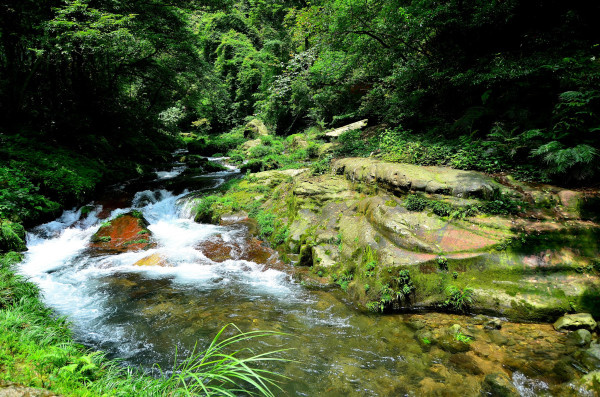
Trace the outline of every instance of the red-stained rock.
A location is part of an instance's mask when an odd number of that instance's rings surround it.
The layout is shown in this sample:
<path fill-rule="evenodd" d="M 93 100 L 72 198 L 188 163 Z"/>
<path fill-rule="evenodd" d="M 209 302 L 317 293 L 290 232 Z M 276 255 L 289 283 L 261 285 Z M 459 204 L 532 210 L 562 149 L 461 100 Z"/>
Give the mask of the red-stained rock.
<path fill-rule="evenodd" d="M 229 259 L 238 260 L 244 260 L 254 262 L 260 264 L 274 264 L 277 260 L 276 252 L 270 248 L 264 246 L 261 241 L 250 237 L 239 241 L 231 242 L 225 242 L 220 236 L 216 236 L 208 240 L 201 242 L 197 248 L 208 258 L 215 262 L 222 262 Z"/>
<path fill-rule="evenodd" d="M 103 251 L 120 252 L 134 251 L 151 248 L 156 244 L 152 240 L 150 231 L 146 229 L 148 223 L 139 212 L 132 212 L 121 215 L 101 226 L 99 230 L 92 236 L 90 244 L 91 248 Z"/>

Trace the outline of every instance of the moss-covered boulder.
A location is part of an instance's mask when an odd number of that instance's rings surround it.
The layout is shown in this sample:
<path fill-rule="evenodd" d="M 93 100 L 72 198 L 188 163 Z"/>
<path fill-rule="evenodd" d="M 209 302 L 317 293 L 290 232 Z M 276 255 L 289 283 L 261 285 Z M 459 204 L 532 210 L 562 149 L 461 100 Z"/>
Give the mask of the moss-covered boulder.
<path fill-rule="evenodd" d="M 400 310 L 407 307 L 434 308 L 463 312 L 467 310 L 496 313 L 513 319 L 554 321 L 566 312 L 577 310 L 599 315 L 600 283 L 600 225 L 580 218 L 557 218 L 557 206 L 542 204 L 559 202 L 558 198 L 541 199 L 558 191 L 550 187 L 536 192 L 534 186 L 515 188 L 507 187 L 480 173 L 472 173 L 437 167 L 414 167 L 414 172 L 403 166 L 369 159 L 341 159 L 334 164 L 335 174 L 313 175 L 307 170 L 275 170 L 251 174 L 223 197 L 216 199 L 210 207 L 211 219 L 242 210 L 257 221 L 259 235 L 299 265 L 309 267 L 311 274 L 325 277 L 345 290 L 353 301 L 363 308 L 380 311 Z M 501 206 L 513 201 L 528 200 L 532 209 L 512 211 Z M 416 196 L 426 201 L 427 205 L 415 208 L 409 199 Z M 419 194 L 408 193 L 417 189 Z"/>
<path fill-rule="evenodd" d="M 24 227 L 21 224 L 5 220 L 0 220 L 0 252 L 17 251 L 26 251 L 26 235 Z"/>
<path fill-rule="evenodd" d="M 596 322 L 593 318 L 590 313 L 577 313 L 575 314 L 566 314 L 558 319 L 554 324 L 554 328 L 558 331 L 567 330 L 572 330 L 585 329 L 589 331 L 593 331 L 596 327 Z"/>
<path fill-rule="evenodd" d="M 90 244 L 91 248 L 102 251 L 119 252 L 136 251 L 150 248 L 155 246 L 151 233 L 147 228 L 149 224 L 139 211 L 130 211 L 132 212 L 120 215 L 109 221 L 104 223 L 95 234 L 91 237 Z"/>
<path fill-rule="evenodd" d="M 403 193 L 410 191 L 421 191 L 429 193 L 435 193 L 467 198 L 472 197 L 477 198 L 490 199 L 502 189 L 502 185 L 491 178 L 481 173 L 470 171 L 465 171 L 444 167 L 425 167 L 408 164 L 392 163 L 366 158 L 345 158 L 335 161 L 332 165 L 333 171 L 338 174 L 344 175 L 351 180 L 371 184 L 375 184 L 389 191 Z"/>
<path fill-rule="evenodd" d="M 254 138 L 252 139 L 258 138 L 261 136 L 265 136 L 269 135 L 269 131 L 262 121 L 258 119 L 253 119 L 245 125 L 244 130 L 244 137 L 247 138 Z"/>

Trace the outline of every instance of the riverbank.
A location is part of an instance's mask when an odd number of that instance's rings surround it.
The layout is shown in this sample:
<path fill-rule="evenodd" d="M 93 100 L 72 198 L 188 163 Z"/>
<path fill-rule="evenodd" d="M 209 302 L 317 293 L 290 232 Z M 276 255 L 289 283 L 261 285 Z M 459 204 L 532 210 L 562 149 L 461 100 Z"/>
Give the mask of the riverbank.
<path fill-rule="evenodd" d="M 438 380 L 444 379 L 465 395 L 476 395 L 483 388 L 509 386 L 509 390 L 580 393 L 578 384 L 585 381 L 578 371 L 566 370 L 560 378 L 553 375 L 555 368 L 571 367 L 591 345 L 571 347 L 566 334 L 555 332 L 548 324 L 523 325 L 487 318 L 441 314 L 383 316 L 369 312 L 398 313 L 403 311 L 480 312 L 529 321 L 551 321 L 566 311 L 593 311 L 597 274 L 593 259 L 597 251 L 596 224 L 584 194 L 548 186 L 541 188 L 510 180 L 501 182 L 482 174 L 436 167 L 416 167 L 365 158 L 339 158 L 330 165 L 325 144 L 308 150 L 296 136 L 285 143 L 284 151 L 294 148 L 296 160 L 280 154 L 288 169 L 249 173 L 245 178 L 226 181 L 219 167 L 208 180 L 184 169 L 184 163 L 207 163 L 196 156 L 181 154 L 174 169 L 156 173 L 158 180 L 132 184 L 123 197 L 108 193 L 102 207 L 86 207 L 53 233 L 39 233 L 42 240 L 60 239 L 64 231 L 74 229 L 83 255 L 74 260 L 65 250 L 50 265 L 43 250 L 28 262 L 32 276 L 71 287 L 78 293 L 68 299 L 96 301 L 120 309 L 109 316 L 95 315 L 106 333 L 123 326 L 132 327 L 134 337 L 117 341 L 121 346 L 138 345 L 169 363 L 175 328 L 186 346 L 199 335 L 235 317 L 244 330 L 275 329 L 303 337 L 293 343 L 307 358 L 324 349 L 338 349 L 331 359 L 298 366 L 285 366 L 285 374 L 296 381 L 285 386 L 288 391 L 336 392 L 352 396 L 360 385 L 382 396 L 403 390 L 436 393 Z M 116 367 L 72 342 L 68 324 L 58 321 L 56 326 L 43 323 L 52 320 L 52 312 L 41 305 L 34 318 L 12 324 L 4 355 L 14 354 L 4 379 L 23 385 L 42 387 L 64 394 L 91 395 L 117 387 L 134 392 L 140 387 L 164 393 L 160 380 L 116 371 Z M 145 249 L 129 254 L 87 252 L 96 228 L 110 223 L 95 218 L 116 219 L 132 206 L 150 219 L 139 232 L 153 231 L 155 240 L 144 241 Z M 543 340 L 546 354 L 552 345 L 552 365 L 542 371 L 530 369 L 530 338 Z M 40 303 L 35 291 L 35 302 L 22 307 L 17 299 L 1 312 L 9 318 Z M 6 256 L 7 282 L 35 289 L 10 273 L 19 255 Z M 282 264 L 255 237 L 241 237 L 245 228 L 278 250 L 281 259 L 296 266 Z M 46 284 L 52 307 L 72 306 Z M 341 375 L 303 383 L 298 379 L 331 371 Z M 402 366 L 386 353 L 391 348 L 412 365 Z M 348 350 L 333 343 L 341 338 L 356 347 L 350 359 Z M 435 360 L 442 360 L 436 376 L 427 371 Z M 374 368 L 363 369 L 360 363 L 374 356 Z M 189 219 L 192 207 L 197 222 L 214 222 L 221 226 L 202 225 Z M 317 343 L 317 335 L 329 335 L 327 346 Z M 155 333 L 152 324 L 159 324 L 158 339 L 143 339 Z M 524 327 L 538 332 L 520 339 Z M 187 186 L 199 191 L 188 197 L 183 191 Z M 69 317 L 86 330 L 77 313 Z M 267 150 L 278 150 L 279 142 L 271 141 Z M 405 374 L 400 388 L 395 373 Z M 56 334 L 65 335 L 63 339 L 42 337 Z M 69 278 L 70 270 L 85 277 Z M 381 341 L 369 332 L 387 336 Z M 496 320 L 504 330 L 497 334 Z M 388 336 L 391 328 L 402 331 Z M 287 280 L 285 274 L 293 274 L 294 281 Z M 488 356 L 473 353 L 490 350 Z M 587 287 L 592 295 L 580 294 Z M 268 348 L 281 348 L 280 341 Z M 458 364 L 468 360 L 468 369 Z M 40 334 L 27 335 L 32 328 Z"/>
<path fill-rule="evenodd" d="M 162 150 L 146 152 L 143 157 L 138 150 L 126 159 L 113 159 L 120 152 L 108 150 L 105 157 L 93 159 L 85 157 L 71 149 L 34 141 L 29 138 L 2 135 L 2 158 L 6 160 L 0 169 L 0 226 L 0 326 L 3 331 L 0 337 L 0 392 L 40 396 L 62 395 L 77 396 L 122 395 L 165 395 L 175 393 L 186 393 L 185 389 L 197 391 L 199 385 L 185 377 L 199 376 L 211 392 L 217 395 L 224 385 L 229 388 L 247 387 L 252 381 L 259 385 L 263 378 L 250 379 L 255 375 L 238 372 L 245 378 L 236 383 L 227 385 L 231 372 L 240 362 L 235 360 L 224 366 L 215 361 L 215 365 L 199 368 L 195 364 L 204 352 L 199 351 L 169 364 L 160 377 L 156 371 L 151 377 L 144 369 L 124 366 L 119 362 L 105 358 L 105 353 L 93 350 L 79 343 L 73 333 L 72 319 L 60 316 L 54 308 L 47 305 L 39 285 L 16 273 L 27 249 L 24 225 L 31 225 L 56 218 L 64 208 L 81 205 L 95 194 L 108 194 L 107 185 L 135 178 L 135 183 L 143 183 L 156 178 L 155 167 L 161 164 L 171 164 L 170 144 L 166 142 Z M 91 208 L 84 206 L 75 211 L 83 220 L 89 213 Z M 213 354 L 230 353 L 223 350 L 217 335 Z M 248 335 L 238 334 L 244 338 L 268 337 L 271 333 L 265 332 Z M 229 327 L 223 336 L 234 337 L 237 332 Z M 106 207 L 109 212 L 120 205 L 117 200 Z M 174 373 L 170 365 L 188 365 Z M 207 379 L 215 375 L 222 380 L 215 382 Z M 247 363 L 252 365 L 252 357 L 246 354 Z M 140 151 L 149 145 L 140 145 Z"/>
<path fill-rule="evenodd" d="M 389 312 L 419 309 L 458 312 L 472 311 L 502 316 L 521 321 L 553 321 L 564 313 L 582 311 L 599 316 L 600 282 L 598 205 L 600 194 L 594 190 L 572 190 L 549 185 L 521 182 L 504 173 L 495 176 L 443 167 L 390 162 L 373 157 L 343 157 L 350 147 L 357 147 L 358 142 L 324 142 L 328 134 L 312 130 L 282 140 L 262 134 L 229 153 L 235 161 L 240 154 L 251 159 L 241 167 L 251 170 L 277 169 L 251 173 L 224 194 L 199 198 L 196 207 L 196 220 L 226 224 L 232 219 L 253 218 L 258 224 L 258 233 L 292 263 L 309 268 L 311 276 L 306 281 L 337 285 L 360 307 L 374 311 Z"/>

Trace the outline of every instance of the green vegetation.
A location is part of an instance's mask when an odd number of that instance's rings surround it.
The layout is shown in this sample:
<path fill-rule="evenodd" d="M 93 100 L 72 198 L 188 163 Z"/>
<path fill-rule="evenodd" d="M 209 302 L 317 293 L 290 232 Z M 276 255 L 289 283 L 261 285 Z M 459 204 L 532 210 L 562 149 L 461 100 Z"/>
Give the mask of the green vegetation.
<path fill-rule="evenodd" d="M 457 332 L 454 336 L 455 340 L 456 340 L 463 343 L 468 344 L 472 342 L 472 338 L 465 335 L 460 332 Z"/>
<path fill-rule="evenodd" d="M 447 298 L 445 302 L 444 301 L 444 306 L 449 309 L 454 311 L 463 313 L 469 310 L 470 306 L 473 302 L 473 289 L 469 287 L 460 288 L 453 285 L 449 285 L 446 290 Z"/>
<path fill-rule="evenodd" d="M 195 350 L 185 359 L 176 361 L 173 371 L 164 372 L 158 378 L 152 378 L 135 369 L 123 367 L 114 362 L 106 360 L 100 352 L 91 352 L 73 342 L 68 326 L 64 319 L 55 317 L 40 301 L 38 287 L 17 275 L 11 269 L 22 257 L 16 253 L 8 253 L 0 256 L 0 325 L 3 331 L 0 337 L 0 355 L 3 365 L 0 379 L 35 387 L 44 388 L 63 395 L 88 396 L 137 395 L 142 389 L 145 395 L 187 395 L 230 396 L 242 393 L 266 396 L 274 396 L 273 390 L 278 390 L 278 382 L 283 381 L 284 377 L 265 369 L 262 364 L 269 361 L 287 361 L 278 357 L 283 350 L 257 354 L 247 349 L 235 348 L 242 343 L 281 334 L 267 331 L 231 332 L 230 326 L 223 327 L 204 351 Z"/>
<path fill-rule="evenodd" d="M 511 198 L 504 195 L 499 195 L 493 199 L 482 203 L 463 206 L 458 207 L 443 201 L 429 199 L 421 195 L 413 194 L 409 194 L 406 198 L 404 202 L 405 207 L 410 211 L 422 211 L 429 209 L 438 216 L 454 218 L 464 218 L 473 216 L 479 213 L 497 215 L 501 215 L 518 214 L 525 207 L 525 203 Z"/>

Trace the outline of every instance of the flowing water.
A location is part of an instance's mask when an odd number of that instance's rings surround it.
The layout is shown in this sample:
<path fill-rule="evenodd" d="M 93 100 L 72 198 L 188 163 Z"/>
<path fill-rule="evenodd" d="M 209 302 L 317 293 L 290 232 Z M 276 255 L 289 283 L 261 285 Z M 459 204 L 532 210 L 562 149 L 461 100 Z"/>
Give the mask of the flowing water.
<path fill-rule="evenodd" d="M 233 323 L 244 331 L 261 329 L 281 331 L 290 335 L 271 337 L 252 344 L 259 351 L 291 347 L 284 357 L 298 361 L 282 364 L 276 369 L 290 378 L 281 385 L 288 396 L 396 396 L 447 395 L 478 396 L 486 373 L 506 372 L 522 395 L 583 395 L 573 384 L 576 372 L 568 358 L 574 351 L 565 344 L 565 337 L 546 324 L 521 324 L 504 322 L 501 330 L 484 330 L 481 318 L 431 313 L 404 315 L 374 315 L 360 312 L 344 301 L 344 293 L 334 290 L 310 290 L 293 280 L 291 267 L 262 264 L 240 254 L 251 241 L 245 224 L 222 226 L 194 223 L 187 206 L 185 185 L 197 190 L 213 188 L 235 175 L 235 170 L 180 179 L 184 169 L 179 163 L 174 169 L 157 173 L 157 180 L 136 185 L 137 192 L 131 192 L 131 186 L 111 191 L 104 200 L 92 204 L 94 209 L 83 217 L 80 210 L 67 211 L 57 220 L 37 227 L 28 234 L 28 251 L 19 271 L 41 287 L 46 303 L 71 322 L 77 340 L 95 349 L 101 349 L 129 364 L 151 369 L 154 363 L 168 369 L 172 366 L 176 347 L 181 356 L 195 347 L 203 348 L 223 325 Z M 115 254 L 100 253 L 88 247 L 90 238 L 98 229 L 105 218 L 110 218 L 137 208 L 150 223 L 148 227 L 158 244 L 150 250 Z M 455 323 L 473 339 L 466 352 L 456 352 L 428 340 L 424 335 L 443 335 Z M 231 258 L 217 263 L 206 257 L 203 243 L 218 237 L 219 244 L 230 247 Z M 133 266 L 135 262 L 156 252 L 166 259 L 169 266 Z"/>

